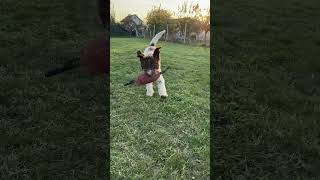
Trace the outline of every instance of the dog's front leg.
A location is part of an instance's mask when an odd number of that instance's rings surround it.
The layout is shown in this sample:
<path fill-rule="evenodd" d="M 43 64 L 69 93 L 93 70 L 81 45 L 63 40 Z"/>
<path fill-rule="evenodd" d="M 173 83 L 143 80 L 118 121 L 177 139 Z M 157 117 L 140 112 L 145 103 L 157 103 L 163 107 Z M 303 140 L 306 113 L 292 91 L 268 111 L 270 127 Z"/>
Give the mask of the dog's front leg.
<path fill-rule="evenodd" d="M 165 85 L 165 81 L 162 75 L 160 75 L 160 76 L 157 80 L 157 82 L 158 92 L 161 97 L 166 97 L 168 96 Z"/>
<path fill-rule="evenodd" d="M 153 83 L 150 83 L 146 84 L 146 91 L 147 89 L 146 95 L 149 96 L 153 96 L 154 92 L 153 85 Z"/>

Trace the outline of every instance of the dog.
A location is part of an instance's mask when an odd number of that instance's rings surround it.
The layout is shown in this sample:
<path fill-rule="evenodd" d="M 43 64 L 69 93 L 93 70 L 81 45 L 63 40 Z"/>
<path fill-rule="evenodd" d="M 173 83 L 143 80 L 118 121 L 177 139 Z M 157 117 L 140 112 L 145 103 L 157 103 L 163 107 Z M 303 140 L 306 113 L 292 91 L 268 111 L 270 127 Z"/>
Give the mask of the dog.
<path fill-rule="evenodd" d="M 145 75 L 150 76 L 154 75 L 157 71 L 161 73 L 161 67 L 160 48 L 162 47 L 157 47 L 156 45 L 158 41 L 163 35 L 167 31 L 163 30 L 155 35 L 149 44 L 149 46 L 145 48 L 145 49 L 143 53 L 139 50 L 138 52 L 137 50 L 137 57 L 139 58 L 141 67 L 145 74 Z M 155 81 L 157 84 L 158 92 L 161 98 L 165 98 L 168 96 L 165 84 L 165 80 L 162 74 L 160 77 Z M 153 96 L 154 92 L 153 85 L 153 83 L 149 83 L 147 84 L 146 85 L 146 96 Z"/>

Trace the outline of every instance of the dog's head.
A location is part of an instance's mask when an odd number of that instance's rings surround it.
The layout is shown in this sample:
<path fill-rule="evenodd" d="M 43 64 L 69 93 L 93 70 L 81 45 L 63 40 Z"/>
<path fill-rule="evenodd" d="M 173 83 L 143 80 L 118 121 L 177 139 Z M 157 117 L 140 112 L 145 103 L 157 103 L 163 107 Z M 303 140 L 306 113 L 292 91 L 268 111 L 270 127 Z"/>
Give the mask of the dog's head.
<path fill-rule="evenodd" d="M 155 47 L 154 52 L 147 55 L 144 55 L 141 51 L 137 51 L 137 57 L 139 58 L 141 67 L 145 74 L 149 76 L 151 76 L 155 74 L 156 70 L 158 70 L 160 65 L 160 48 L 162 47 Z"/>

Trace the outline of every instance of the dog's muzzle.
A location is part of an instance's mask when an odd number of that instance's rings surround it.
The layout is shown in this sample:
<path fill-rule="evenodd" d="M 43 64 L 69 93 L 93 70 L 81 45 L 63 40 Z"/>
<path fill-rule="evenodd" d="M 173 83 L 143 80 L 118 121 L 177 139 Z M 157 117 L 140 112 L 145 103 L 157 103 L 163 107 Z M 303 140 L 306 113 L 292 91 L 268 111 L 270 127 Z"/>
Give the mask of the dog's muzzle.
<path fill-rule="evenodd" d="M 153 74 L 153 71 L 151 70 L 147 70 L 146 73 L 149 77 L 150 76 Z"/>

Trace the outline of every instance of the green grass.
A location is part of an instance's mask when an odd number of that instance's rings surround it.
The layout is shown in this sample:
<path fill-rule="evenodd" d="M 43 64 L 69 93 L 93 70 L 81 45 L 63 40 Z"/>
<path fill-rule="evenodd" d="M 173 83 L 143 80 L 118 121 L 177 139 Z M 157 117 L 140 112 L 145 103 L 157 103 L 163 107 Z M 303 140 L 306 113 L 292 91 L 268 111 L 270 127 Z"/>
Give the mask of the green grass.
<path fill-rule="evenodd" d="M 211 110 L 214 126 L 211 139 L 213 160 L 212 173 L 216 179 L 234 179 L 238 180 L 259 179 L 319 179 L 320 155 L 320 123 L 319 119 L 320 89 L 319 34 L 319 19 L 320 11 L 314 7 L 319 7 L 319 1 L 313 0 L 308 1 L 292 0 L 277 1 L 273 0 L 267 1 L 233 0 L 229 1 L 216 1 L 213 5 L 213 17 L 212 28 L 213 32 L 212 75 L 212 96 L 213 106 Z"/>
<path fill-rule="evenodd" d="M 53 1 L 45 0 L 25 1 L 9 0 L 2 0 L 0 4 L 0 125 L 0 179 L 65 179 L 94 178 L 103 177 L 106 172 L 106 153 L 107 149 L 106 124 L 107 85 L 105 77 L 89 77 L 75 70 L 49 79 L 44 78 L 44 72 L 56 65 L 62 63 L 69 58 L 79 55 L 80 48 L 84 47 L 85 43 L 103 32 L 98 20 L 95 2 L 91 2 L 82 0 L 75 3 L 58 0 Z"/>
<path fill-rule="evenodd" d="M 141 71 L 139 61 L 136 56 L 137 50 L 144 50 L 149 41 L 135 38 L 111 38 L 111 73 L 110 77 L 111 85 L 111 94 L 110 98 L 111 104 L 111 173 L 112 179 L 189 179 L 193 177 L 196 179 L 206 179 L 209 175 L 209 96 L 210 92 L 209 75 L 209 48 L 187 46 L 187 45 L 160 42 L 157 44 L 161 47 L 162 68 L 171 66 L 164 76 L 169 97 L 165 101 L 161 101 L 155 85 L 155 93 L 153 97 L 147 97 L 145 86 L 123 86 L 124 83 L 133 78 Z"/>

